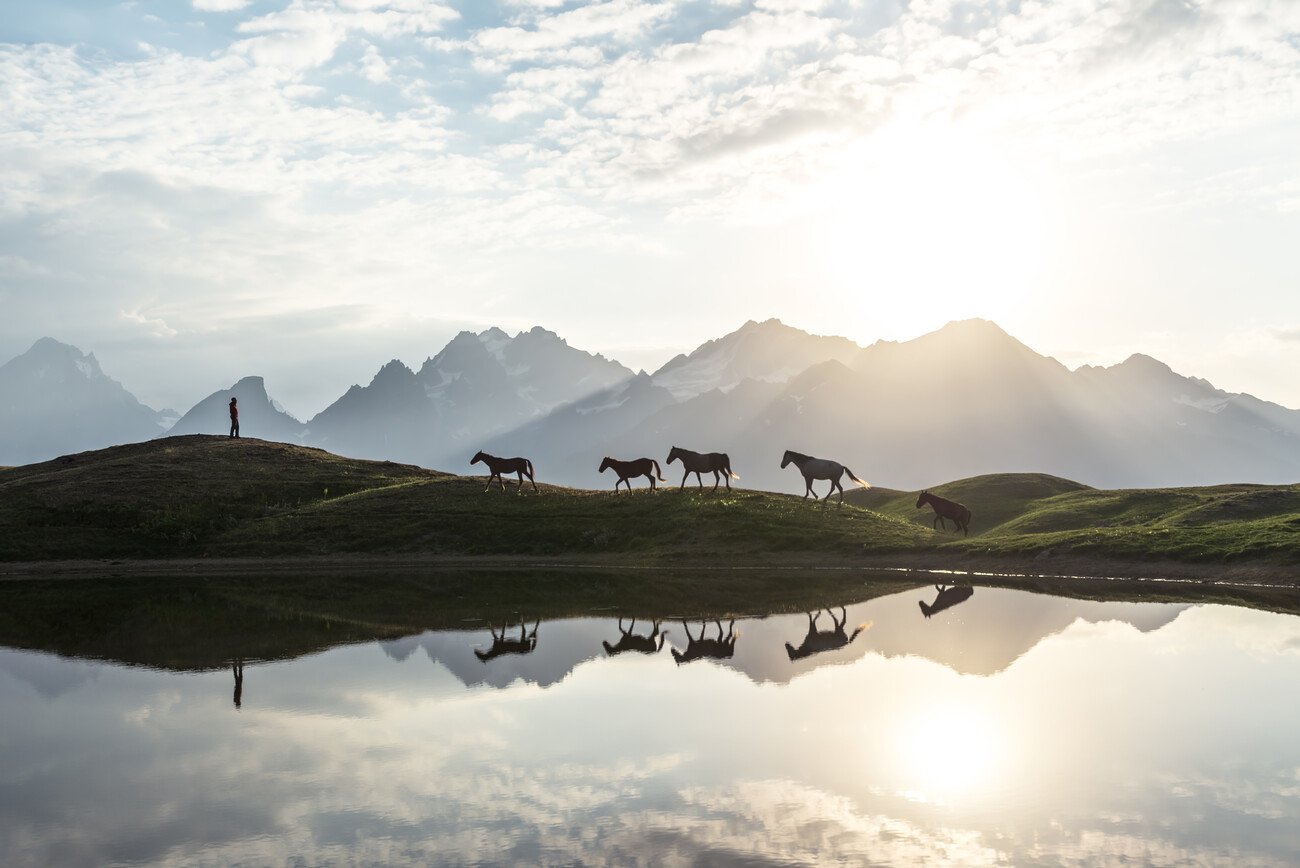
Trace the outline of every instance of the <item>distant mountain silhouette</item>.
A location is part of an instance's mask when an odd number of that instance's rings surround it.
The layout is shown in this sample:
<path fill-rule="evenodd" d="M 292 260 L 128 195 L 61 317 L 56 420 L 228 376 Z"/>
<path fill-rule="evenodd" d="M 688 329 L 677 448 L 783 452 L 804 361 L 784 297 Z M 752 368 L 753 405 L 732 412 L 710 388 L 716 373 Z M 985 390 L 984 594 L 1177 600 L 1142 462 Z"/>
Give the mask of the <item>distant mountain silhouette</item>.
<path fill-rule="evenodd" d="M 39 340 L 26 352 L 0 366 L 0 464 L 12 465 L 38 462 L 65 454 L 150 439 L 164 433 L 165 415 L 142 404 L 117 381 L 104 374 L 95 356 L 47 337 Z"/>
<path fill-rule="evenodd" d="M 396 460 L 462 473 L 475 450 L 531 457 L 542 481 L 603 488 L 596 471 L 602 456 L 665 458 L 670 446 L 729 453 L 744 486 L 802 493 L 799 474 L 778 467 L 785 448 L 842 461 L 871 483 L 908 490 L 981 474 L 1031 471 L 1052 474 L 1103 488 L 1247 482 L 1276 483 L 1300 480 L 1300 412 L 1182 375 L 1140 353 L 1110 367 L 1069 368 L 1025 346 L 993 323 L 975 319 L 956 322 L 910 341 L 881 341 L 864 348 L 843 338 L 816 336 L 773 320 L 754 322 L 674 359 L 652 374 L 637 374 L 609 359 L 571 347 L 560 336 L 539 327 L 511 336 L 499 329 L 461 333 L 414 371 L 396 359 L 383 366 L 367 386 L 356 385 L 304 426 L 276 407 L 256 377 L 207 398 L 177 422 L 171 433 L 224 432 L 229 394 L 239 394 L 245 435 L 300 442 L 355 457 Z M 161 417 L 99 372 L 93 357 L 48 340 L 0 369 L 1 463 L 20 463 L 159 434 Z"/>
<path fill-rule="evenodd" d="M 298 442 L 303 432 L 303 424 L 286 412 L 267 394 L 263 377 L 249 376 L 243 378 L 229 388 L 216 391 L 201 401 L 181 417 L 169 431 L 169 435 L 194 434 L 226 434 L 229 430 L 229 401 L 232 396 L 238 399 L 242 436 L 285 442 Z"/>

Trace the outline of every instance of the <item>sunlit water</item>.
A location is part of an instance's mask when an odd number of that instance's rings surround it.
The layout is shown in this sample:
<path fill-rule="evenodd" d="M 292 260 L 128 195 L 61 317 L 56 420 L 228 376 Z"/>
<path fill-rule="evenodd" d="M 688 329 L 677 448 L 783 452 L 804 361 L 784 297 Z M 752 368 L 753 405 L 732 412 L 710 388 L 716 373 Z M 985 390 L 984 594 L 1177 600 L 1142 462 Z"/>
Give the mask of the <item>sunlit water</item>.
<path fill-rule="evenodd" d="M 235 670 L 172 672 L 0 649 L 0 865 L 195 864 L 302 865 L 391 863 L 708 864 L 1297 864 L 1300 852 L 1300 618 L 1221 606 L 1096 603 L 979 587 L 971 597 L 925 619 L 916 603 L 935 599 L 929 588 L 848 607 L 838 642 L 864 627 L 847 646 L 798 657 L 810 624 L 805 614 L 742 620 L 702 628 L 721 643 L 689 645 L 686 625 L 670 621 L 662 650 L 615 653 L 621 632 L 613 617 L 545 622 L 517 650 L 485 661 L 493 640 L 486 626 L 337 648 L 286 662 L 245 662 L 236 708 Z M 816 628 L 834 632 L 833 615 L 822 613 Z M 652 624 L 637 621 L 634 634 L 651 635 Z"/>

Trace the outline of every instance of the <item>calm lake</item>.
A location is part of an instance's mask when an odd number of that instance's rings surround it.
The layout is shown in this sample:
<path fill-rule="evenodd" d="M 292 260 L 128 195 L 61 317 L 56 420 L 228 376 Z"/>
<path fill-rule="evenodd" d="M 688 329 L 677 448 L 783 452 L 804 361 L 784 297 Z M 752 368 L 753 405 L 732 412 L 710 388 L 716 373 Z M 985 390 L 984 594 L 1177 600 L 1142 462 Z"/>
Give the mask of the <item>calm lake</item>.
<path fill-rule="evenodd" d="M 0 648 L 0 865 L 226 865 L 479 864 L 784 865 L 788 864 L 995 865 L 1069 864 L 1294 865 L 1300 862 L 1300 617 L 1219 605 L 1092 602 L 987 587 L 941 595 L 927 586 L 820 614 L 813 637 L 805 613 L 709 623 L 623 621 L 611 616 L 540 622 L 490 630 L 487 624 L 342 644 L 284 660 L 231 659 L 196 668 L 162 659 L 150 667 L 12 648 Z"/>

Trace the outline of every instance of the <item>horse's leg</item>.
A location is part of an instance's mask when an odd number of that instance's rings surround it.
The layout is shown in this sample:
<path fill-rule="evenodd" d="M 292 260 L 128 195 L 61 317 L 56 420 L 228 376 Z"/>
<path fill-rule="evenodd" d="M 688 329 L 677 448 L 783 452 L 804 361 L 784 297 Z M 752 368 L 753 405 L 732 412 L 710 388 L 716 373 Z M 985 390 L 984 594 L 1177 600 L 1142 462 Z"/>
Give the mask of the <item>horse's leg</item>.
<path fill-rule="evenodd" d="M 696 471 L 698 487 L 702 490 L 702 476 L 700 472 Z"/>
<path fill-rule="evenodd" d="M 839 492 L 839 505 L 842 506 L 844 499 L 844 490 L 842 485 L 839 479 L 834 480 L 834 484 L 836 488 Z"/>
<path fill-rule="evenodd" d="M 522 480 L 524 474 L 522 470 L 517 471 L 518 481 L 518 493 L 522 493 Z"/>
<path fill-rule="evenodd" d="M 648 472 L 645 474 L 649 482 L 650 487 L 652 491 L 657 490 L 656 482 L 654 474 L 652 472 Z"/>
<path fill-rule="evenodd" d="M 681 484 L 680 489 L 684 489 L 685 484 L 689 475 L 690 471 L 684 469 L 683 479 Z"/>
<path fill-rule="evenodd" d="M 715 478 L 715 483 L 713 491 L 716 491 L 720 482 L 719 471 L 715 470 L 712 471 Z"/>

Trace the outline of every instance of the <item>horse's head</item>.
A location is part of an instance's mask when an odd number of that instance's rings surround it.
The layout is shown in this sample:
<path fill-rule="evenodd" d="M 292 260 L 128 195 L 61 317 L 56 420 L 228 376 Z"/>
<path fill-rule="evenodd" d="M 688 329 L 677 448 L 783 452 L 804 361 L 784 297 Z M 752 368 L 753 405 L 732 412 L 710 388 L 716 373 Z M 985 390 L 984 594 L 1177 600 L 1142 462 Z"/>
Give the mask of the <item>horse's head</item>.
<path fill-rule="evenodd" d="M 599 468 L 598 472 L 601 473 L 605 472 L 611 465 L 612 459 L 606 455 L 603 460 Z"/>
<path fill-rule="evenodd" d="M 668 455 L 666 463 L 670 464 L 681 457 L 682 450 L 679 447 L 673 446 Z"/>
<path fill-rule="evenodd" d="M 795 453 L 789 450 L 786 450 L 783 457 L 780 467 L 784 470 L 794 459 Z"/>
<path fill-rule="evenodd" d="M 476 464 L 482 461 L 486 461 L 486 454 L 482 451 L 478 451 L 471 460 L 470 463 L 472 465 Z"/>
<path fill-rule="evenodd" d="M 916 506 L 918 509 L 924 506 L 930 496 L 928 491 L 923 491 L 919 494 Z"/>

